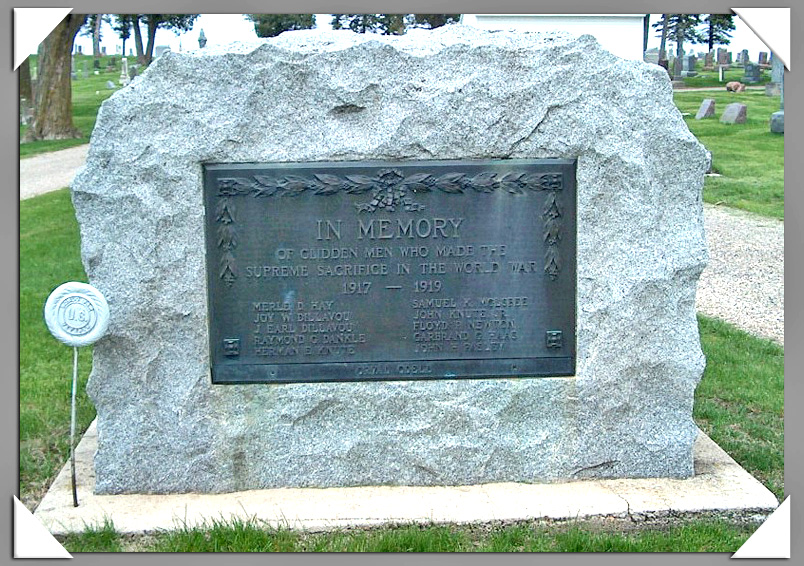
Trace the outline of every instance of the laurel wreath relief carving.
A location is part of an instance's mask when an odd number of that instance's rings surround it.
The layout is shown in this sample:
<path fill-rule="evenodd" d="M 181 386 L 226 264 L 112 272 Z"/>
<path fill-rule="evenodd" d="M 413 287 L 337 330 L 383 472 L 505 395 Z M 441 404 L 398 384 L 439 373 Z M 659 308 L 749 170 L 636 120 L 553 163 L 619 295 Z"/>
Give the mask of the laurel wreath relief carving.
<path fill-rule="evenodd" d="M 260 175 L 221 178 L 217 180 L 218 198 L 215 220 L 218 224 L 217 245 L 222 251 L 219 277 L 231 286 L 237 277 L 234 253 L 237 243 L 235 225 L 235 209 L 232 197 L 248 196 L 257 197 L 293 197 L 309 192 L 316 195 L 334 195 L 342 192 L 356 195 L 371 194 L 370 200 L 354 203 L 358 213 L 370 213 L 377 210 L 418 212 L 426 207 L 415 201 L 414 194 L 436 191 L 454 194 L 474 192 L 488 193 L 502 190 L 517 196 L 531 191 L 548 191 L 542 215 L 543 225 L 543 237 L 546 247 L 544 273 L 553 280 L 560 274 L 561 264 L 558 248 L 562 226 L 562 211 L 555 193 L 563 189 L 563 176 L 559 174 L 539 174 L 516 172 L 501 174 L 494 172 L 482 172 L 473 175 L 457 172 L 434 175 L 427 173 L 415 173 L 406 177 L 399 169 L 381 169 L 372 177 L 361 174 L 338 175 L 319 173 L 305 176 L 291 174 L 275 177 Z"/>

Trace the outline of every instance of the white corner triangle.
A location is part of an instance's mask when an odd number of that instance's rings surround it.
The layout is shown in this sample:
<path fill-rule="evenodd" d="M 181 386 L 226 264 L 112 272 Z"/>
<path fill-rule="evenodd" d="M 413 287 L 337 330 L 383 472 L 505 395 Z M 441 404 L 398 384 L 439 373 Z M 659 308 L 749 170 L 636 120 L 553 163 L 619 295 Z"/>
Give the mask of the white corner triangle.
<path fill-rule="evenodd" d="M 745 559 L 750 558 L 790 558 L 791 554 L 790 511 L 790 495 L 782 503 L 738 550 L 731 558 Z"/>
<path fill-rule="evenodd" d="M 38 46 L 73 8 L 14 8 L 14 66 L 12 70 L 16 70 L 19 66 L 30 54 L 35 52 Z"/>
<path fill-rule="evenodd" d="M 791 35 L 790 8 L 731 8 L 784 64 L 788 71 L 791 71 Z"/>
<path fill-rule="evenodd" d="M 20 501 L 17 497 L 13 495 L 14 503 L 14 549 L 13 554 L 14 558 L 72 558 L 72 556 L 53 536 L 41 523 Z"/>

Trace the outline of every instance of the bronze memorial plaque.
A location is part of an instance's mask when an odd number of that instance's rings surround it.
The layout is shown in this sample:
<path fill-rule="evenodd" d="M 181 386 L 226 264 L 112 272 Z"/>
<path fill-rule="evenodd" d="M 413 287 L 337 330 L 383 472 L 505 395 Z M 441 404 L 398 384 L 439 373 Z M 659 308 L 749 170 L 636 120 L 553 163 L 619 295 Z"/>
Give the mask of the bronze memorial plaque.
<path fill-rule="evenodd" d="M 575 161 L 571 160 L 529 160 L 212 164 L 204 168 L 211 369 L 213 383 L 245 383 L 568 376 L 575 372 L 576 244 Z"/>

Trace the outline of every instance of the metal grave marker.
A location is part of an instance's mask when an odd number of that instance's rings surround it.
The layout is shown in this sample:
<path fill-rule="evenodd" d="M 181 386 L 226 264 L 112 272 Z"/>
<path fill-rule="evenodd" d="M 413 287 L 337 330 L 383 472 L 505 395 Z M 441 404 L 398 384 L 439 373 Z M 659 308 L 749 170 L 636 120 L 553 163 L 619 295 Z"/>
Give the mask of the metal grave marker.
<path fill-rule="evenodd" d="M 235 383 L 562 376 L 575 374 L 576 235 L 575 166 L 574 160 L 533 160 L 299 163 L 295 164 L 212 164 L 205 167 L 204 180 L 211 367 L 213 383 Z"/>

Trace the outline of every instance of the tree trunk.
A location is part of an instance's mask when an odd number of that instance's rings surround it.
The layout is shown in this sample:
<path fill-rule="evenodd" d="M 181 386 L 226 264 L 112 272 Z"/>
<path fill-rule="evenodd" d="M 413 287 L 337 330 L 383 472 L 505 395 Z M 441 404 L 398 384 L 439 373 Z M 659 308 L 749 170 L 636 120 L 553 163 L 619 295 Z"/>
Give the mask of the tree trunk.
<path fill-rule="evenodd" d="M 714 44 L 714 24 L 710 20 L 709 27 L 708 40 L 708 44 L 709 52 L 711 52 L 713 48 Z"/>
<path fill-rule="evenodd" d="M 27 131 L 23 141 L 69 139 L 82 137 L 82 133 L 74 127 L 72 119 L 71 86 L 71 55 L 75 36 L 85 21 L 87 16 L 78 14 L 68 14 L 41 44 L 39 53 L 37 79 L 37 89 L 33 122 Z"/>
<path fill-rule="evenodd" d="M 666 46 L 668 31 L 668 14 L 662 14 L 662 31 L 660 43 L 659 54 L 659 60 L 667 60 L 666 51 Z"/>
<path fill-rule="evenodd" d="M 643 19 L 643 57 L 644 59 L 644 54 L 647 50 L 649 36 L 650 30 L 650 14 L 646 14 Z"/>
<path fill-rule="evenodd" d="M 144 53 L 142 37 L 140 28 L 139 23 L 139 16 L 135 15 L 132 22 L 137 58 L 137 62 L 141 65 L 146 65 Z"/>
<path fill-rule="evenodd" d="M 93 55 L 96 59 L 101 56 L 100 41 L 100 29 L 102 21 L 101 14 L 97 14 L 95 18 L 95 23 L 93 29 Z"/>
<path fill-rule="evenodd" d="M 29 62 L 29 58 L 25 58 L 19 68 L 19 96 L 27 101 L 29 106 L 33 106 L 33 95 Z"/>
<path fill-rule="evenodd" d="M 676 37 L 677 51 L 676 55 L 677 57 L 674 72 L 674 79 L 681 80 L 682 75 L 684 52 L 684 47 L 683 47 L 685 36 L 685 23 L 680 18 L 677 25 L 677 33 Z"/>
<path fill-rule="evenodd" d="M 148 35 L 148 39 L 145 56 L 145 60 L 148 65 L 152 62 L 153 58 L 154 46 L 155 40 L 155 36 L 159 22 L 156 18 L 152 16 L 147 16 Z"/>

